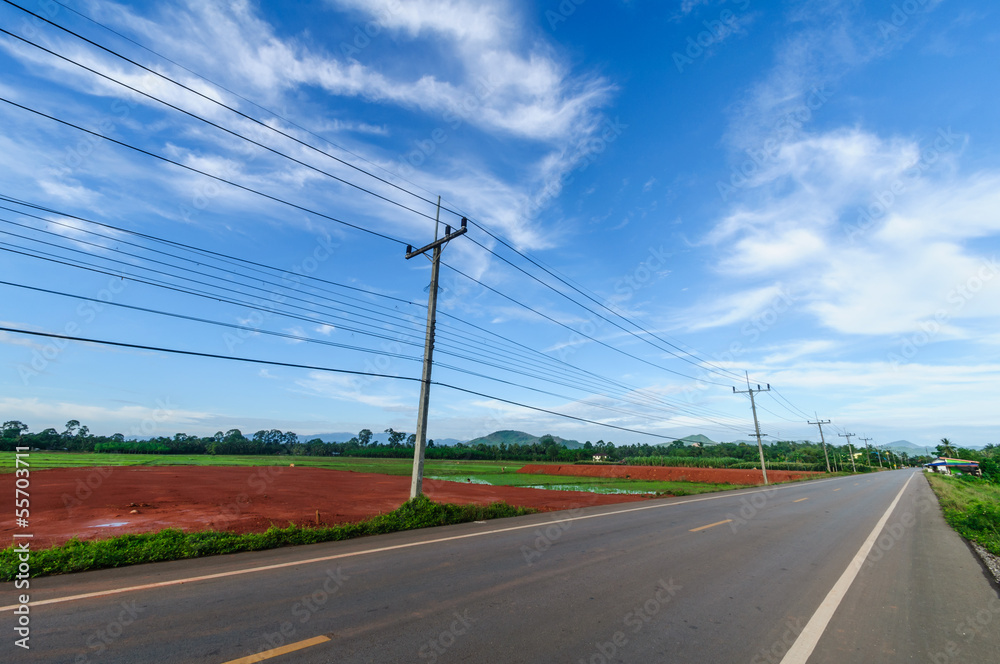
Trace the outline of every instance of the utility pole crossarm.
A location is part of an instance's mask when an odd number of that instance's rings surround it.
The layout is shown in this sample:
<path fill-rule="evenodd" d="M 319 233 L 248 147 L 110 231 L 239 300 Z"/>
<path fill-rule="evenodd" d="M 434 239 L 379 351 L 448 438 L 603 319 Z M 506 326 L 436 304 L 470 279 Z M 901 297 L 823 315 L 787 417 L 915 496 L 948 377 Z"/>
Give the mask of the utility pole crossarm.
<path fill-rule="evenodd" d="M 445 230 L 445 235 L 441 238 L 417 250 L 413 250 L 411 245 L 407 245 L 407 252 L 404 257 L 408 260 L 416 256 L 424 254 L 428 251 L 442 246 L 451 240 L 464 234 L 467 232 L 467 219 L 463 217 L 460 228 L 456 231 L 452 232 L 451 227 L 446 225 Z"/>

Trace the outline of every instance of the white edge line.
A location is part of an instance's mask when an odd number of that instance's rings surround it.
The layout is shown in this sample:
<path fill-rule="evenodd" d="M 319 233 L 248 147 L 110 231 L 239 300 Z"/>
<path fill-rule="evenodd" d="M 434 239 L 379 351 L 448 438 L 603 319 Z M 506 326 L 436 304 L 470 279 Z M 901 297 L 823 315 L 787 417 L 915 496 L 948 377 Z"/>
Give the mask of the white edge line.
<path fill-rule="evenodd" d="M 911 474 L 846 569 L 820 605 L 794 643 L 782 659 L 780 664 L 805 664 L 811 655 L 844 597 L 864 564 L 868 555 L 885 525 L 901 498 L 914 474 Z"/>
<path fill-rule="evenodd" d="M 200 576 L 99 591 L 30 602 L 30 606 L 34 607 L 143 590 L 166 587 L 272 570 L 408 548 L 520 530 L 562 523 L 617 515 L 653 509 L 660 509 L 686 504 L 720 499 L 749 494 L 818 484 L 842 478 L 830 478 L 823 480 L 817 480 L 813 483 L 794 483 L 738 492 L 727 491 L 722 494 L 668 503 L 643 506 L 598 514 L 579 516 L 549 521 L 542 524 L 531 524 L 458 535 L 326 556 L 321 557 L 229 571 Z M 16 609 L 19 605 L 0 606 L 0 612 Z"/>

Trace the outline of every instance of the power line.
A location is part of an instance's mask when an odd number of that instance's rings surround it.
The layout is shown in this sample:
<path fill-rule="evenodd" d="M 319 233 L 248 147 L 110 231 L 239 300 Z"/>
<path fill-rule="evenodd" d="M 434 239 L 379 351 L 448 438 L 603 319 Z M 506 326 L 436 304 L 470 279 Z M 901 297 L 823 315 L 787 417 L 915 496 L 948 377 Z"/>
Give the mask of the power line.
<path fill-rule="evenodd" d="M 78 231 L 82 231 L 117 242 L 127 244 L 146 250 L 170 256 L 173 258 L 194 262 L 200 265 L 202 260 L 192 261 L 192 259 L 146 247 L 137 243 L 129 242 L 120 238 L 115 238 L 102 234 L 61 223 L 53 220 L 43 218 L 36 215 L 32 215 L 12 208 L 0 207 L 1 208 L 16 212 L 23 215 L 63 227 L 72 228 Z M 553 381 L 552 376 L 541 376 L 536 373 L 529 373 L 512 369 L 508 366 L 494 364 L 489 362 L 485 362 L 480 358 L 471 357 L 455 352 L 447 352 L 447 354 L 474 362 L 482 363 L 492 367 L 526 376 L 529 377 L 552 382 L 556 382 L 565 386 L 579 389 L 579 384 L 567 383 L 560 381 Z M 684 413 L 677 404 L 673 404 L 665 400 L 644 397 L 645 402 L 641 402 L 633 398 L 618 396 L 618 398 L 631 403 L 645 407 L 652 407 L 658 410 L 664 410 L 664 412 L 670 412 L 671 415 L 676 415 Z M 175 243 L 151 236 L 111 226 L 90 220 L 84 220 L 98 225 L 108 227 L 120 232 L 124 232 L 158 241 L 167 244 L 174 245 Z M 716 425 L 726 427 L 731 426 L 713 419 L 710 414 L 695 412 L 698 410 L 705 410 L 700 408 L 695 408 L 688 406 L 693 412 L 685 415 L 696 417 L 694 418 L 703 419 Z M 62 238 L 63 236 L 57 234 L 27 226 L 6 220 L 0 220 L 22 227 Z M 628 389 L 634 390 L 636 389 L 627 386 L 623 386 L 615 381 L 608 379 L 600 378 L 605 382 L 614 385 L 619 388 L 624 387 Z M 186 250 L 198 252 L 200 254 L 205 253 L 205 250 L 187 245 L 183 245 Z M 600 396 L 610 397 L 610 395 L 601 392 L 601 388 L 597 388 L 593 385 L 590 385 L 591 389 L 594 389 L 595 393 L 602 395 Z M 213 266 L 208 266 L 214 269 L 218 269 L 232 274 L 236 274 L 240 276 L 246 276 L 234 271 L 224 269 Z M 73 240 L 73 242 L 83 242 L 92 246 L 96 246 L 103 249 L 114 250 L 102 245 L 96 245 L 79 240 Z M 577 369 L 566 363 L 561 363 L 566 366 L 570 367 L 577 371 L 596 376 L 596 374 Z M 555 360 L 541 353 L 533 351 L 543 358 Z M 670 410 L 666 411 L 656 404 L 662 404 L 667 406 Z M 445 348 L 455 348 L 455 346 L 442 344 Z M 235 264 L 235 260 L 225 261 L 230 264 Z M 457 318 L 454 319 L 469 325 L 472 325 Z M 25 203 L 16 199 L 11 199 L 21 204 Z M 495 337 L 504 338 L 491 332 L 490 333 Z M 489 349 L 481 349 L 480 354 L 485 350 L 489 354 Z M 196 283 L 200 283 L 204 285 L 209 285 L 204 282 L 196 281 Z M 516 344 L 527 349 L 529 348 L 522 344 Z M 472 326 L 485 331 L 490 332 L 477 326 Z M 64 214 L 57 211 L 51 211 L 57 214 Z M 78 251 L 78 250 L 62 248 L 71 251 Z M 162 264 L 166 264 L 161 261 L 154 261 Z M 104 257 L 100 257 L 104 260 L 110 260 Z M 121 270 L 117 273 L 123 276 Z M 198 273 L 207 276 L 202 271 Z M 25 237 L 15 234 L 13 234 L 18 237 Z M 278 285 L 271 282 L 267 282 L 273 285 Z M 134 253 L 129 255 L 135 257 Z M 232 280 L 225 280 L 234 283 Z M 134 277 L 130 273 L 129 277 Z M 176 278 L 176 275 L 169 275 L 172 276 Z M 346 328 L 351 332 L 350 328 Z M 1 196 L 0 198 L 5 198 Z M 74 265 L 78 267 L 79 265 Z M 231 291 L 231 289 L 226 289 Z M 296 298 L 300 300 L 301 298 Z M 387 307 L 382 307 L 387 309 Z"/>
<path fill-rule="evenodd" d="M 703 369 L 706 365 L 713 368 L 706 370 L 712 373 L 722 376 L 737 376 L 733 372 L 704 361 L 696 362 L 674 352 L 656 345 L 649 341 L 648 337 L 652 337 L 673 348 L 684 353 L 690 353 L 672 343 L 653 333 L 609 307 L 605 304 L 562 277 L 556 274 L 538 261 L 523 253 L 478 222 L 473 222 L 476 227 L 485 232 L 491 237 L 530 262 L 540 269 L 609 312 L 640 329 L 647 337 L 643 337 L 627 329 L 568 296 L 563 292 L 544 282 L 491 249 L 474 240 L 477 245 L 549 289 L 625 332 L 652 345 L 660 350 L 664 351 L 681 360 Z M 5 30 L 8 34 L 45 51 L 55 56 L 77 65 L 91 72 L 168 106 L 197 119 L 293 161 L 372 195 L 426 217 L 432 218 L 427 215 L 386 197 L 310 165 L 239 134 L 199 116 L 128 85 L 66 57 Z M 221 106 L 270 130 L 278 133 L 307 147 L 316 150 L 316 148 L 256 119 L 201 93 L 194 89 L 143 65 L 56 23 L 38 15 L 12 2 L 5 0 L 11 5 L 26 12 L 47 23 L 115 56 L 197 95 L 213 103 Z M 430 203 L 430 201 L 362 169 L 357 169 L 364 173 L 409 194 Z M 353 167 L 358 168 L 323 151 L 318 152 Z M 225 180 L 221 180 L 229 184 L 235 184 Z M 210 177 L 215 177 L 204 173 Z"/>
<path fill-rule="evenodd" d="M 5 332 L 103 345 L 133 349 L 184 355 L 189 356 L 286 367 L 370 377 L 419 382 L 418 378 L 327 367 L 232 356 L 120 342 L 79 337 L 0 326 L 0 332 Z M 534 406 L 437 381 L 432 381 L 433 385 L 523 408 L 589 424 L 667 440 L 678 440 L 677 438 L 588 419 Z"/>
<path fill-rule="evenodd" d="M 558 275 L 543 264 L 520 251 L 481 224 L 476 223 L 476 227 L 561 282 L 621 319 L 639 328 L 647 336 L 643 337 L 598 313 L 521 268 L 484 245 L 476 242 L 482 248 L 557 293 L 565 297 L 575 304 L 624 331 L 682 360 L 705 370 L 705 363 L 710 367 L 716 366 L 704 361 L 700 363 L 651 343 L 647 337 L 656 338 L 663 343 L 684 353 L 691 353 L 665 340 L 624 316 L 562 277 Z M 286 158 L 386 201 L 427 217 L 427 215 L 358 185 L 321 170 L 237 133 L 178 107 L 123 83 L 113 78 L 9 32 L 5 31 L 12 36 L 43 50 L 55 56 L 79 66 L 95 74 L 162 103 L 172 108 Z M 220 181 L 298 208 L 310 213 L 331 219 L 333 221 L 401 243 L 402 241 L 338 219 L 325 215 L 243 186 L 236 183 L 184 165 L 156 154 L 96 133 L 55 117 L 15 103 L 2 98 L 5 102 L 101 138 L 182 167 Z M 8 0 L 9 4 L 35 17 L 88 43 L 189 91 L 213 103 L 220 105 L 235 113 L 314 150 L 318 150 L 292 136 L 220 102 L 153 70 L 145 66 L 39 15 L 29 11 Z M 323 151 L 318 152 L 358 170 L 387 184 L 427 202 L 427 199 L 355 166 Z M 658 365 L 652 365 L 678 375 L 695 380 L 700 380 Z M 710 373 L 724 375 L 715 369 L 708 369 Z M 726 373 L 733 375 L 731 371 L 723 369 Z"/>
<path fill-rule="evenodd" d="M 127 234 L 213 258 L 231 265 L 238 265 L 250 271 L 275 276 L 271 272 L 288 275 L 288 271 L 274 266 L 252 261 L 222 252 L 214 251 L 109 224 L 22 200 L 0 193 L 0 199 L 17 205 L 67 218 L 73 219 L 118 232 Z M 321 278 L 311 274 L 295 273 L 296 278 L 324 284 L 389 300 L 419 308 L 426 308 L 422 304 L 370 290 Z M 0 206 L 0 209 L 6 209 L 21 215 L 50 223 L 60 223 L 53 220 L 6 207 Z M 365 301 L 358 299 L 359 303 Z"/>
<path fill-rule="evenodd" d="M 615 347 L 591 336 L 573 329 L 572 327 L 509 296 L 456 268 L 447 263 L 441 262 L 447 267 L 462 276 L 494 293 L 527 310 L 598 344 L 631 358 L 659 369 L 691 380 L 726 386 L 726 384 L 700 379 L 668 368 L 637 356 Z"/>
<path fill-rule="evenodd" d="M 383 233 L 354 224 L 252 188 L 179 162 L 145 149 L 137 147 L 48 114 L 0 96 L 0 101 L 28 112 L 134 151 L 223 183 L 287 206 L 372 235 L 405 246 L 406 242 Z"/>
<path fill-rule="evenodd" d="M 434 220 L 431 216 L 328 172 L 243 135 L 185 109 L 125 83 L 83 64 L 0 27 L 1 32 L 74 65 L 147 98 L 160 103 L 192 118 L 209 125 L 295 163 L 394 205 L 423 217 Z"/>

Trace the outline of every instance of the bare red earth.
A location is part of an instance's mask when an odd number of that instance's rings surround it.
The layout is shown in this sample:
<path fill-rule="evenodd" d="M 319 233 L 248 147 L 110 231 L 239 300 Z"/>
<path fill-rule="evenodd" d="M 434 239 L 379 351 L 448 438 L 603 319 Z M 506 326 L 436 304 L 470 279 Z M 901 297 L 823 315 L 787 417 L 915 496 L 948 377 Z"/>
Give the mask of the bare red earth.
<path fill-rule="evenodd" d="M 751 485 L 763 485 L 763 476 L 760 470 L 722 469 L 652 466 L 590 465 L 557 465 L 529 464 L 516 471 L 520 473 L 635 479 L 661 481 L 681 481 Z M 768 479 L 772 482 L 780 482 L 798 479 L 819 474 L 815 472 L 797 471 L 768 470 Z"/>
<path fill-rule="evenodd" d="M 65 542 L 71 538 L 94 539 L 126 533 L 153 532 L 169 527 L 190 530 L 212 529 L 239 532 L 264 532 L 270 525 L 315 524 L 317 509 L 323 525 L 354 522 L 396 509 L 409 498 L 410 477 L 295 467 L 216 467 L 178 466 L 170 467 L 116 467 L 55 469 L 31 472 L 30 528 L 15 529 L 13 509 L 6 510 L 0 520 L 0 538 L 9 543 L 14 532 L 34 534 L 33 546 L 40 548 Z M 424 491 L 433 501 L 463 504 L 486 504 L 497 501 L 545 510 L 551 510 L 643 500 L 641 495 L 602 495 L 584 492 L 555 491 L 432 480 L 424 480 Z M 0 494 L 13 497 L 15 478 L 13 472 L 0 475 Z"/>

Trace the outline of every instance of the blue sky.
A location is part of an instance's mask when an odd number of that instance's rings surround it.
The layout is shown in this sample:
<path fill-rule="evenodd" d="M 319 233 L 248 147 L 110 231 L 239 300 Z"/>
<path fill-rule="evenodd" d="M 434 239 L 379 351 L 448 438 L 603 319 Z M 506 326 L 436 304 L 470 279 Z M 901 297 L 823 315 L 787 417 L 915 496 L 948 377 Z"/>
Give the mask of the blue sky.
<path fill-rule="evenodd" d="M 510 402 L 667 437 L 701 432 L 717 440 L 745 439 L 753 429 L 748 398 L 731 392 L 739 374 L 778 390 L 760 397 L 762 430 L 775 438 L 817 438 L 803 415 L 833 419 L 834 431 L 933 445 L 942 435 L 974 447 L 996 441 L 1000 358 L 1000 132 L 996 104 L 1000 35 L 994 3 L 939 0 L 876 1 L 464 2 L 441 0 L 321 0 L 293 2 L 24 2 L 24 7 L 149 69 L 145 70 L 9 6 L 0 7 L 0 26 L 108 78 L 5 35 L 0 41 L 0 97 L 176 162 L 156 159 L 7 103 L 0 103 L 0 194 L 53 210 L 45 213 L 3 202 L 1 248 L 100 265 L 98 273 L 4 250 L 3 327 L 411 378 L 419 376 L 429 262 L 404 259 L 405 246 L 433 240 L 436 196 L 444 199 L 442 222 L 457 226 L 462 213 L 475 223 L 444 250 L 436 380 L 481 394 L 433 388 L 430 436 L 466 439 L 501 428 L 619 442 L 657 442 L 658 438 L 596 426 Z M 37 430 L 77 418 L 96 432 L 150 435 L 278 428 L 303 433 L 416 427 L 416 382 L 182 356 L 3 333 L 0 412 Z M 158 244 L 150 236 L 213 252 L 194 261 L 188 248 Z M 177 164 L 262 192 L 272 199 L 214 180 Z M 217 253 L 256 263 L 222 263 Z M 197 322 L 128 307 L 182 314 Z"/>

